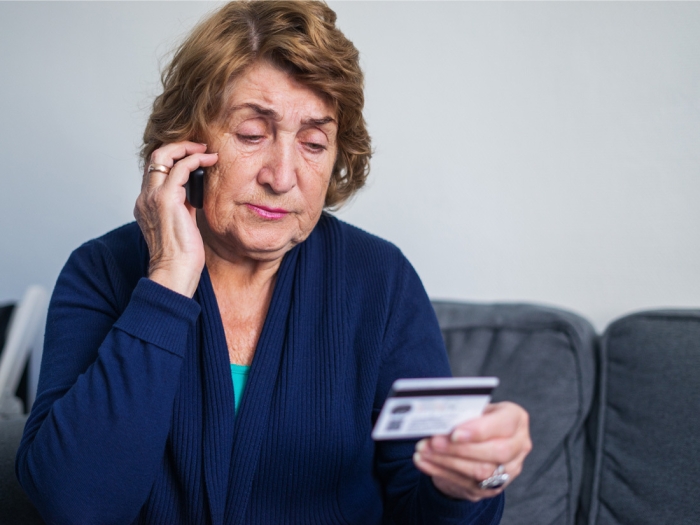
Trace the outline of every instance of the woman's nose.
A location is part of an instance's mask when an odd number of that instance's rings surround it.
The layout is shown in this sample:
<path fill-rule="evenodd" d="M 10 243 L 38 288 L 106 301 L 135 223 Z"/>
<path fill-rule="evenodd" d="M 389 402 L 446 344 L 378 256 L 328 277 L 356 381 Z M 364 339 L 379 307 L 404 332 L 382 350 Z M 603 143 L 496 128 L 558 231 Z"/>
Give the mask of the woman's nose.
<path fill-rule="evenodd" d="M 265 163 L 259 173 L 258 178 L 259 183 L 270 187 L 274 193 L 282 194 L 288 192 L 295 187 L 297 183 L 296 158 L 294 144 L 294 140 L 283 140 L 288 137 L 280 137 L 270 145 Z"/>

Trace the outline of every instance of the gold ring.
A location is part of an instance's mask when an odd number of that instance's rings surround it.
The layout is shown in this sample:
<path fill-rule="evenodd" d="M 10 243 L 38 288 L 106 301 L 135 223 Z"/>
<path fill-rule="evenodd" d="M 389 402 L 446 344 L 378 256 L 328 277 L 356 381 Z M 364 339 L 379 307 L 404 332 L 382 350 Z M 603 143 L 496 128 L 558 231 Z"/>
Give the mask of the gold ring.
<path fill-rule="evenodd" d="M 161 164 L 150 164 L 147 171 L 149 173 L 156 171 L 163 173 L 167 175 L 170 172 L 171 168 Z"/>

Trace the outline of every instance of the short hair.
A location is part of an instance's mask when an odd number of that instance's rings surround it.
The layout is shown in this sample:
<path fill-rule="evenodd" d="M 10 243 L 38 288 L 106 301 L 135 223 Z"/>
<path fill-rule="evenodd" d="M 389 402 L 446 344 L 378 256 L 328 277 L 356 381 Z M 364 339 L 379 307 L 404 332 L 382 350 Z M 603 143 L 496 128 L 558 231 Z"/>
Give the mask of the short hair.
<path fill-rule="evenodd" d="M 291 75 L 296 81 L 318 93 L 335 109 L 338 126 L 337 141 L 337 154 L 325 200 L 325 207 L 337 208 L 363 186 L 368 175 L 371 143 L 362 112 L 364 104 L 363 74 L 359 64 L 359 52 L 335 25 L 336 13 L 324 3 L 319 1 L 235 1 L 225 5 L 198 24 L 176 51 L 171 62 L 161 74 L 163 92 L 155 100 L 144 134 L 141 158 L 147 164 L 152 153 L 164 144 L 184 140 L 207 143 L 209 126 L 222 116 L 228 85 L 255 63 L 266 61 Z"/>

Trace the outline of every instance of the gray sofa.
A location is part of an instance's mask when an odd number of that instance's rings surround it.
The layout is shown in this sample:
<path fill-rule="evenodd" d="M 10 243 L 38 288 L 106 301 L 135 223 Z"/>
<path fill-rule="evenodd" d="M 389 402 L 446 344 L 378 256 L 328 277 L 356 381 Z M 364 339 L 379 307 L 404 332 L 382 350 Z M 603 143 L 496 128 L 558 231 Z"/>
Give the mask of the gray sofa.
<path fill-rule="evenodd" d="M 527 459 L 521 476 L 507 489 L 503 525 L 700 525 L 700 400 L 700 310 L 643 312 L 626 316 L 612 323 L 599 338 L 586 320 L 574 314 L 557 309 L 528 305 L 489 305 L 437 302 L 433 303 L 441 325 L 455 375 L 496 375 L 502 379 L 494 400 L 512 400 L 524 406 L 530 413 L 533 450 Z"/>
<path fill-rule="evenodd" d="M 700 370 L 700 310 L 646 312 L 627 316 L 611 324 L 600 337 L 585 319 L 568 311 L 532 305 L 447 303 L 435 301 L 434 306 L 441 325 L 454 375 L 497 375 L 502 381 L 494 396 L 495 400 L 513 400 L 530 412 L 534 449 L 526 461 L 522 475 L 507 489 L 503 525 L 700 525 L 700 508 L 695 502 L 700 491 Z M 43 523 L 15 480 L 13 463 L 25 419 L 0 420 L 0 525 Z"/>

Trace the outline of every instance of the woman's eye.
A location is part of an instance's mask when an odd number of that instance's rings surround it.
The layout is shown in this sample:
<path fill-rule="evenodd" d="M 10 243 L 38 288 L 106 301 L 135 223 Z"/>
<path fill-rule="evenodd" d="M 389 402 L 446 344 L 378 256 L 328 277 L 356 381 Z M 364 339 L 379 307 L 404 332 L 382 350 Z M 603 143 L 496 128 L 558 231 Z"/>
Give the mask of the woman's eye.
<path fill-rule="evenodd" d="M 237 138 L 241 141 L 245 143 L 252 144 L 256 144 L 260 142 L 264 137 L 263 135 L 255 135 L 237 134 Z"/>
<path fill-rule="evenodd" d="M 325 150 L 326 150 L 326 146 L 325 146 L 321 144 L 309 142 L 306 142 L 305 145 L 307 148 L 313 152 L 321 152 Z"/>

